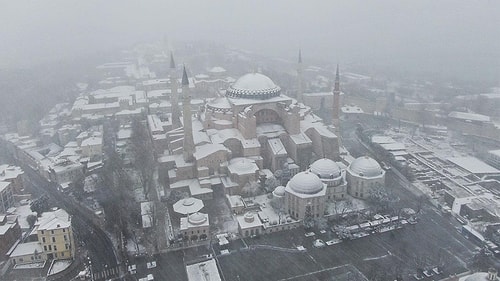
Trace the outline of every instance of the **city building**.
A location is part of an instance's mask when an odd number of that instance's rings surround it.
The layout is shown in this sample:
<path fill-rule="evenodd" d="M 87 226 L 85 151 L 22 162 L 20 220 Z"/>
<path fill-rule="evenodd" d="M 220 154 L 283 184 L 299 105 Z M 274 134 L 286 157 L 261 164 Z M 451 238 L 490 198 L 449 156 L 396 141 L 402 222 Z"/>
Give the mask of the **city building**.
<path fill-rule="evenodd" d="M 8 216 L 2 215 L 0 218 L 0 261 L 4 261 L 7 257 L 6 255 L 9 250 L 21 237 L 22 231 L 18 222 L 18 217 L 14 215 L 15 216 Z"/>
<path fill-rule="evenodd" d="M 71 224 L 71 218 L 65 210 L 61 209 L 42 213 L 35 224 L 32 233 L 40 244 L 43 249 L 43 253 L 46 255 L 47 259 L 70 259 L 74 257 L 76 246 L 74 241 L 72 225 Z"/>
<path fill-rule="evenodd" d="M 201 239 L 203 240 L 209 238 L 209 219 L 207 214 L 196 212 L 180 219 L 180 232 L 184 240 L 197 240 Z"/>
<path fill-rule="evenodd" d="M 7 210 L 14 205 L 13 190 L 13 186 L 12 182 L 0 181 L 0 213 L 7 213 Z"/>

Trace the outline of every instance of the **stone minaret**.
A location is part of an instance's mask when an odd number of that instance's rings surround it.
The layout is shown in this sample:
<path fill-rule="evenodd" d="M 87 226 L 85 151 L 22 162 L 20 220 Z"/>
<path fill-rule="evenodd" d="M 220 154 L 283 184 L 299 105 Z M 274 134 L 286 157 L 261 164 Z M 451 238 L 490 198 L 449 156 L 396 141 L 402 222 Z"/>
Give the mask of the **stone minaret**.
<path fill-rule="evenodd" d="M 298 77 L 297 76 L 298 80 L 297 81 L 298 85 L 297 100 L 300 102 L 304 103 L 303 94 L 302 78 L 303 68 L 301 52 L 300 48 L 299 50 L 298 61 L 297 73 Z"/>
<path fill-rule="evenodd" d="M 339 69 L 339 65 L 337 64 L 335 83 L 333 91 L 333 104 L 332 119 L 332 123 L 335 127 L 335 131 L 338 135 L 339 132 L 340 120 L 340 82 Z"/>
<path fill-rule="evenodd" d="M 180 116 L 180 111 L 178 103 L 179 103 L 178 96 L 178 83 L 177 79 L 176 68 L 174 58 L 172 52 L 170 54 L 170 74 L 171 94 L 172 116 L 172 123 L 173 129 L 175 129 L 181 127 Z"/>
<path fill-rule="evenodd" d="M 190 105 L 191 99 L 189 87 L 189 82 L 185 66 L 183 69 L 182 84 L 183 108 L 183 120 L 184 132 L 183 155 L 185 162 L 192 162 L 194 159 L 193 153 L 194 155 L 195 147 L 193 137 L 192 121 L 191 104 Z"/>

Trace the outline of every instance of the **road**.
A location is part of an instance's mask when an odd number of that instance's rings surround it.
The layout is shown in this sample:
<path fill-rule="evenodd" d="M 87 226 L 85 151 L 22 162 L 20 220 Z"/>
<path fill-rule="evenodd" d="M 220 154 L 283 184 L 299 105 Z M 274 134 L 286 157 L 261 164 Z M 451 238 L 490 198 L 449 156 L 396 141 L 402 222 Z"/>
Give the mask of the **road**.
<path fill-rule="evenodd" d="M 65 209 L 72 218 L 72 224 L 75 236 L 80 239 L 85 243 L 84 248 L 88 250 L 88 255 L 92 262 L 93 270 L 97 272 L 105 270 L 108 267 L 116 267 L 117 261 L 114 251 L 113 245 L 111 241 L 104 231 L 89 218 L 81 209 L 82 207 L 75 203 L 66 195 L 58 191 L 55 186 L 29 167 L 23 167 L 31 187 L 35 189 L 35 193 L 39 194 L 46 193 L 52 202 L 59 207 Z M 77 243 L 81 241 L 74 241 Z"/>

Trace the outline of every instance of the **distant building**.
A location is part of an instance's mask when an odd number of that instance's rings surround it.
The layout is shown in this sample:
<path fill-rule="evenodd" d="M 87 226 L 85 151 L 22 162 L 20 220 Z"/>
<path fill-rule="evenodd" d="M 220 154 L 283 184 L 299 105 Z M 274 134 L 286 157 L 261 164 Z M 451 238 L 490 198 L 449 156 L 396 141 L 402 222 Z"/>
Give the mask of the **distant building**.
<path fill-rule="evenodd" d="M 14 193 L 22 193 L 20 192 L 24 189 L 23 178 L 24 172 L 20 167 L 7 165 L 0 165 L 0 181 L 10 182 L 13 188 Z"/>
<path fill-rule="evenodd" d="M 8 216 L 2 215 L 0 218 L 0 261 L 4 261 L 7 257 L 6 255 L 9 250 L 21 237 L 22 231 L 18 222 L 17 216 Z"/>
<path fill-rule="evenodd" d="M 12 182 L 0 181 L 0 213 L 7 213 L 7 210 L 14 205 L 13 192 L 13 186 Z"/>

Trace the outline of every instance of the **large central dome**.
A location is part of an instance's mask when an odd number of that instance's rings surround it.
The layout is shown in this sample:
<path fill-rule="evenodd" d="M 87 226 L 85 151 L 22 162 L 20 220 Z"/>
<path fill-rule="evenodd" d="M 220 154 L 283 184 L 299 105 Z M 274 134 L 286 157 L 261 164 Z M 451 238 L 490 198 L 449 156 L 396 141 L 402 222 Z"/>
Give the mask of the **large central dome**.
<path fill-rule="evenodd" d="M 227 97 L 236 98 L 259 99 L 266 99 L 274 97 L 279 96 L 282 89 L 274 83 L 270 78 L 262 74 L 258 73 L 249 73 L 241 77 L 232 85 L 227 89 L 226 95 Z"/>

